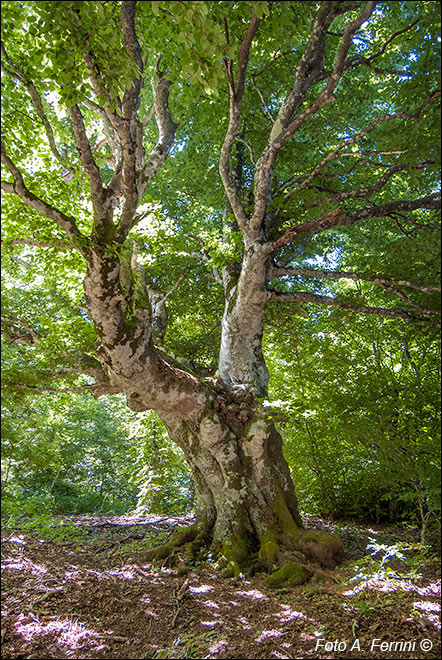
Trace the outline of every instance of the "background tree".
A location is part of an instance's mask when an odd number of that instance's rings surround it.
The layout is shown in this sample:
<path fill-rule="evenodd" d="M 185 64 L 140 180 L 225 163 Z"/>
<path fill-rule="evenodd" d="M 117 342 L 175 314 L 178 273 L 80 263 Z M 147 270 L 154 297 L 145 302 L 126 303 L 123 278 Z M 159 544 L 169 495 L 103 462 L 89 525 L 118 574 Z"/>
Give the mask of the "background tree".
<path fill-rule="evenodd" d="M 435 210 L 441 208 L 438 189 L 439 69 L 436 3 L 137 2 L 122 2 L 7 2 L 2 51 L 5 99 L 2 156 L 7 218 L 5 240 L 12 254 L 21 244 L 37 269 L 52 269 L 56 286 L 43 297 L 39 320 L 7 308 L 3 318 L 12 341 L 25 343 L 43 357 L 42 369 L 49 380 L 81 372 L 94 381 L 85 385 L 96 395 L 123 392 L 133 411 L 156 410 L 191 466 L 198 502 L 197 522 L 155 554 L 166 554 L 184 542 L 191 557 L 207 541 L 227 559 L 231 574 L 251 565 L 269 569 L 282 566 L 268 581 L 277 585 L 282 577 L 302 582 L 309 574 L 306 557 L 330 567 L 343 556 L 340 540 L 303 529 L 281 439 L 261 400 L 267 396 L 268 374 L 262 348 L 264 310 L 269 300 L 295 304 L 298 314 L 307 314 L 306 305 L 325 306 L 438 328 Z M 68 312 L 69 322 L 58 327 L 56 295 Z M 75 284 L 84 277 L 85 305 Z M 31 388 L 36 366 L 21 385 Z"/>
<path fill-rule="evenodd" d="M 191 506 L 190 498 L 191 490 L 190 478 L 180 450 L 169 443 L 163 426 L 151 413 L 135 414 L 126 407 L 120 397 L 104 397 L 97 401 L 87 394 L 46 392 L 37 395 L 21 391 L 19 398 L 10 392 L 2 398 L 2 515 L 26 514 L 74 514 L 96 512 L 120 514 L 128 511 L 158 513 L 181 513 Z"/>
<path fill-rule="evenodd" d="M 432 521 L 435 533 L 440 524 L 440 345 L 436 338 L 415 331 L 405 324 L 392 329 L 373 318 L 358 317 L 350 326 L 341 314 L 332 311 L 318 319 L 294 319 L 291 314 L 281 315 L 281 310 L 269 309 L 267 313 L 273 315 L 272 328 L 267 337 L 271 378 L 272 410 L 277 420 L 284 422 L 282 429 L 285 445 L 285 456 L 293 470 L 299 498 L 304 510 L 335 516 L 351 516 L 375 522 L 418 519 L 424 538 L 428 520 Z M 281 332 L 285 338 L 284 356 L 275 350 Z M 294 323 L 298 331 L 292 331 Z"/>

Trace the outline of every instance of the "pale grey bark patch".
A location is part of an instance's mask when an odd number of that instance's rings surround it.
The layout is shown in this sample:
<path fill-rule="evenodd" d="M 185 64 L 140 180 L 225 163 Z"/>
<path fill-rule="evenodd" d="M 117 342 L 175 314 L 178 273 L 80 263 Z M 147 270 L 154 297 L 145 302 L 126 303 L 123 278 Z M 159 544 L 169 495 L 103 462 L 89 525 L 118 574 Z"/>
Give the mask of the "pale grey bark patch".
<path fill-rule="evenodd" d="M 266 258 L 259 243 L 252 243 L 248 248 L 244 256 L 241 270 L 239 277 L 233 278 L 224 274 L 224 282 L 226 289 L 226 301 L 222 324 L 222 332 L 219 359 L 219 371 L 221 379 L 229 387 L 243 386 L 258 396 L 266 396 L 269 376 L 262 352 L 262 318 L 266 298 L 265 294 L 266 272 L 267 274 Z"/>

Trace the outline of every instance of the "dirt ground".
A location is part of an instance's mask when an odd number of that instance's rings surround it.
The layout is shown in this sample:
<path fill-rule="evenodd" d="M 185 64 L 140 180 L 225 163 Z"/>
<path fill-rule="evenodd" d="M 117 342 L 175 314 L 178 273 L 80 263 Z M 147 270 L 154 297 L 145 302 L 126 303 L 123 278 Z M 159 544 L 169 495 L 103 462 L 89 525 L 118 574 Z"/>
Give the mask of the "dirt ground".
<path fill-rule="evenodd" d="M 166 540 L 178 525 L 190 524 L 190 518 L 91 515 L 56 519 L 44 529 L 31 529 L 23 523 L 4 530 L 2 536 L 2 658 L 107 658 L 440 658 L 440 566 L 431 555 L 410 544 L 410 531 L 375 526 L 370 528 L 348 523 L 335 524 L 316 518 L 307 519 L 306 526 L 337 532 L 346 545 L 347 559 L 340 568 L 317 575 L 311 583 L 287 590 L 270 591 L 264 587 L 264 576 L 234 580 L 222 578 L 209 561 L 182 575 L 167 562 L 153 566 L 143 560 L 143 546 Z"/>

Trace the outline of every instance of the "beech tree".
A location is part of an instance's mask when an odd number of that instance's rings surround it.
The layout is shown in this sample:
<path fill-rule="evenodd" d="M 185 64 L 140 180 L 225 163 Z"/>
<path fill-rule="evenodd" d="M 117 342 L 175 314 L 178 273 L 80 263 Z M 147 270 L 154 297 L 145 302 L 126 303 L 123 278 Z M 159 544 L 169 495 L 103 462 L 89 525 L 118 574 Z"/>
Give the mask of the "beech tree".
<path fill-rule="evenodd" d="M 86 376 L 70 389 L 89 389 L 95 396 L 123 392 L 132 411 L 155 410 L 192 469 L 198 505 L 195 523 L 148 556 L 164 557 L 182 546 L 190 559 L 207 545 L 222 558 L 227 576 L 258 569 L 269 571 L 268 586 L 301 583 L 310 577 L 314 563 L 331 568 L 344 557 L 341 539 L 303 528 L 294 487 L 267 401 L 269 376 L 263 352 L 264 312 L 269 305 L 304 317 L 334 307 L 351 322 L 354 314 L 378 315 L 386 322 L 439 327 L 436 211 L 440 208 L 439 177 L 438 2 L 196 2 L 74 1 L 4 2 L 2 61 L 3 82 L 2 151 L 5 222 L 3 246 L 30 285 L 22 291 L 10 283 L 2 319 L 9 342 L 25 348 L 26 357 L 14 375 L 18 388 L 56 389 L 55 380 Z M 81 278 L 85 292 L 83 300 L 76 287 Z"/>

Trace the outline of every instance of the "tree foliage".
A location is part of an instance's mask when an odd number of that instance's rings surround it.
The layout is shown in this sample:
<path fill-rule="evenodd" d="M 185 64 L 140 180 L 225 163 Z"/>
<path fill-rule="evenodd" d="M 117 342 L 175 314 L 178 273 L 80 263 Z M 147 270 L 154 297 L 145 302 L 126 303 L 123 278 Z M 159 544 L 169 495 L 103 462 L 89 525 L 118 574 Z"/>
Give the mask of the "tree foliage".
<path fill-rule="evenodd" d="M 437 419 L 435 330 L 440 327 L 439 219 L 440 199 L 440 8 L 437 2 L 118 2 L 4 2 L 2 37 L 2 121 L 4 290 L 2 316 L 5 346 L 5 383 L 21 411 L 30 392 L 92 392 L 96 397 L 123 392 L 134 411 L 157 410 L 170 431 L 178 419 L 205 444 L 202 421 L 219 404 L 232 410 L 229 432 L 239 439 L 250 419 L 264 415 L 270 366 L 270 397 L 282 401 L 287 421 L 286 452 L 305 489 L 311 473 L 312 493 L 324 509 L 354 514 L 401 496 L 432 507 L 437 460 L 433 447 Z M 40 476 L 47 485 L 55 469 L 69 469 L 56 421 L 42 450 L 49 472 Z M 92 441 L 94 460 L 104 467 L 114 431 Z M 25 461 L 24 445 L 12 427 L 7 457 Z M 113 457 L 127 480 L 121 453 L 132 449 L 119 441 Z M 101 430 L 107 428 L 93 404 L 82 403 Z M 30 463 L 36 473 L 39 441 Z M 382 492 L 369 503 L 375 481 Z M 149 451 L 138 453 L 135 461 L 150 460 Z M 75 448 L 77 432 L 72 431 L 68 444 Z M 170 450 L 159 442 L 157 452 L 167 455 Z M 188 460 L 196 443 L 184 447 Z M 361 474 L 369 475 L 361 488 Z"/>
<path fill-rule="evenodd" d="M 136 415 L 127 409 L 119 398 L 106 397 L 98 402 L 86 394 L 48 392 L 36 397 L 30 393 L 18 398 L 5 395 L 2 404 L 2 515 L 19 514 L 106 512 L 121 513 L 128 511 L 167 513 L 183 512 L 191 505 L 191 480 L 181 453 L 168 439 L 164 428 L 152 414 Z"/>

